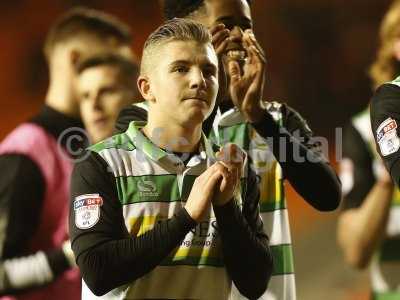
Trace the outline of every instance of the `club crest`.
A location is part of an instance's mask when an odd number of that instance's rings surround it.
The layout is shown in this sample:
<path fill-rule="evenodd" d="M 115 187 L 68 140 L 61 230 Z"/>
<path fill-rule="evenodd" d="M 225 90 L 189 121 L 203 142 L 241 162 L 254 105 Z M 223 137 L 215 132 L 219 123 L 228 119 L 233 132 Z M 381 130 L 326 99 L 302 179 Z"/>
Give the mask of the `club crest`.
<path fill-rule="evenodd" d="M 98 194 L 87 194 L 76 197 L 74 203 L 75 221 L 75 225 L 80 229 L 87 229 L 92 227 L 99 221 L 100 217 L 100 207 L 103 203 L 102 197 Z"/>
<path fill-rule="evenodd" d="M 399 150 L 400 146 L 400 140 L 397 134 L 397 124 L 395 120 L 391 118 L 388 118 L 380 124 L 376 132 L 376 139 L 378 143 L 382 156 L 386 156 L 394 153 Z"/>

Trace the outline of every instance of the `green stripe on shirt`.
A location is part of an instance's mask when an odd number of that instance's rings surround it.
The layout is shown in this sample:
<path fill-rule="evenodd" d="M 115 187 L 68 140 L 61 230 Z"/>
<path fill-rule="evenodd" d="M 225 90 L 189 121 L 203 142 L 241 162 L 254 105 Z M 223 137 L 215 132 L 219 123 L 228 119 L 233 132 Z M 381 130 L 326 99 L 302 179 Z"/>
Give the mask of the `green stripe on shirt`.
<path fill-rule="evenodd" d="M 168 174 L 164 175 L 151 175 L 120 177 L 116 177 L 116 184 L 120 201 L 122 205 L 145 202 L 170 202 L 179 201 L 181 199 L 178 186 L 177 177 L 175 174 Z"/>
<path fill-rule="evenodd" d="M 288 244 L 284 244 L 286 245 L 280 245 L 270 246 L 270 248 L 272 252 L 273 258 L 273 262 L 274 266 L 272 276 L 276 275 L 293 274 L 294 272 L 293 254 L 292 245 Z"/>

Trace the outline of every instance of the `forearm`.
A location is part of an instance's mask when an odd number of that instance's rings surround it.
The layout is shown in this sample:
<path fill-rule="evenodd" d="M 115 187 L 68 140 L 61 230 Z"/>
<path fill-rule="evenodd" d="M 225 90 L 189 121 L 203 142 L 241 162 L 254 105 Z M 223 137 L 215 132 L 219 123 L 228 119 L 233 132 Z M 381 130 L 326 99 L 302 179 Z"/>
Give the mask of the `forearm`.
<path fill-rule="evenodd" d="M 183 208 L 177 215 L 170 219 L 159 222 L 153 229 L 137 237 L 131 237 L 123 239 L 108 241 L 93 247 L 81 254 L 77 258 L 77 263 L 80 268 L 83 277 L 86 283 L 95 295 L 103 295 L 111 290 L 141 277 L 149 272 L 162 262 L 162 261 L 181 241 L 189 231 L 195 226 L 195 223 Z"/>
<path fill-rule="evenodd" d="M 266 288 L 272 272 L 272 256 L 268 244 L 268 239 L 266 235 L 254 232 L 254 231 L 243 216 L 241 211 L 233 200 L 222 206 L 214 206 L 218 227 L 218 231 L 220 235 L 225 264 L 228 272 L 237 287 L 242 294 L 251 299 L 255 299 L 262 295 Z"/>
<path fill-rule="evenodd" d="M 40 251 L 30 255 L 3 260 L 0 264 L 0 295 L 11 294 L 17 294 L 29 289 L 43 286 L 55 280 L 60 275 L 74 266 L 72 259 L 68 257 L 67 249 L 68 245 L 66 243 L 64 247 L 46 252 Z"/>
<path fill-rule="evenodd" d="M 338 241 L 344 253 L 344 257 L 349 264 L 357 268 L 363 268 L 367 266 L 372 256 L 378 245 L 384 236 L 388 218 L 393 192 L 393 184 L 388 182 L 377 182 L 366 197 L 362 205 L 358 208 L 350 209 L 343 212 L 339 218 L 338 227 Z"/>
<path fill-rule="evenodd" d="M 296 137 L 283 127 L 279 126 L 273 119 L 269 113 L 265 112 L 262 122 L 252 123 L 252 125 L 259 135 L 263 137 L 271 147 L 274 155 L 282 168 L 283 172 L 288 180 L 300 195 L 313 207 L 321 211 L 330 211 L 336 209 L 339 205 L 341 196 L 340 187 L 340 183 L 335 172 L 324 157 L 317 148 L 308 147 L 300 137 Z"/>

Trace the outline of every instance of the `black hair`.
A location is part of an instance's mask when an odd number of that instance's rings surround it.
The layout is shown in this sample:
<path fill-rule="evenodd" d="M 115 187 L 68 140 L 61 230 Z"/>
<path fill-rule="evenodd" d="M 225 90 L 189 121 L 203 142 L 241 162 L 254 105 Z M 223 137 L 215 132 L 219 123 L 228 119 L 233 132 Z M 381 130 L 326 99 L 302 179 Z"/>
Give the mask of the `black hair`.
<path fill-rule="evenodd" d="M 169 20 L 169 19 L 178 18 L 184 18 L 201 8 L 204 4 L 204 0 L 164 0 L 164 17 Z M 251 5 L 252 0 L 247 0 L 248 4 Z"/>

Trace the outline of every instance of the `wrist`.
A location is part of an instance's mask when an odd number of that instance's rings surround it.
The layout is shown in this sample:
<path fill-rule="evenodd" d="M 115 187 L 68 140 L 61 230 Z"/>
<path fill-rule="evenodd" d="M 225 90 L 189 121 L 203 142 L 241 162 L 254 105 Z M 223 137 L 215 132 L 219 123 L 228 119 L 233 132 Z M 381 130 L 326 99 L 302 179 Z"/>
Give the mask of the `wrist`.
<path fill-rule="evenodd" d="M 231 202 L 232 200 L 233 202 L 233 198 L 230 198 L 226 199 L 222 199 L 224 200 L 218 199 L 218 200 L 216 199 L 212 202 L 213 206 L 220 207 L 224 206 Z"/>
<path fill-rule="evenodd" d="M 66 240 L 62 245 L 62 250 L 67 260 L 70 267 L 75 267 L 76 265 L 75 257 L 73 252 L 71 246 L 70 240 Z"/>
<path fill-rule="evenodd" d="M 376 183 L 376 185 L 380 186 L 380 187 L 388 189 L 392 189 L 392 190 L 394 189 L 394 185 L 392 181 L 390 180 L 378 180 Z"/>
<path fill-rule="evenodd" d="M 198 210 L 194 208 L 188 203 L 184 206 L 184 208 L 188 216 L 197 224 L 199 221 L 201 217 L 201 211 Z"/>
<path fill-rule="evenodd" d="M 258 103 L 258 104 L 248 109 L 245 109 L 243 112 L 245 118 L 247 122 L 252 123 L 256 123 L 262 120 L 264 115 L 265 111 L 261 105 L 261 103 Z"/>

